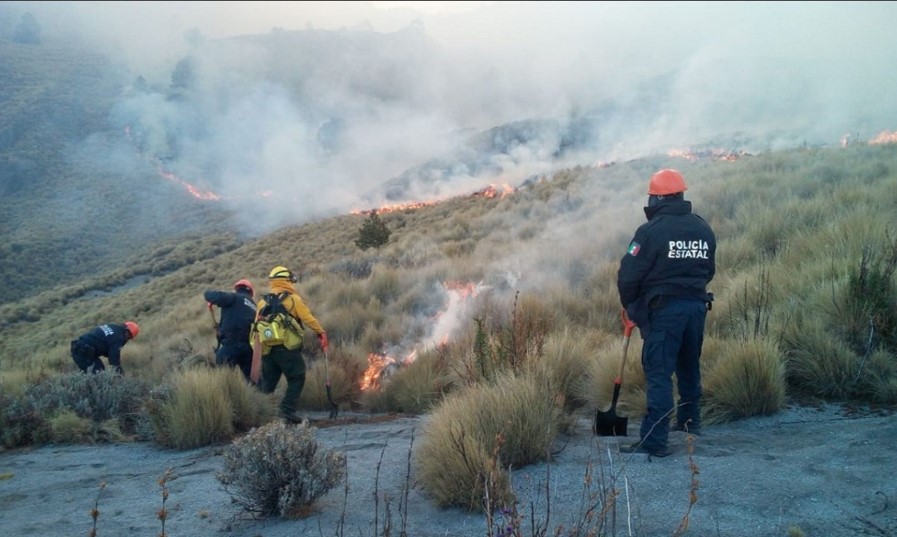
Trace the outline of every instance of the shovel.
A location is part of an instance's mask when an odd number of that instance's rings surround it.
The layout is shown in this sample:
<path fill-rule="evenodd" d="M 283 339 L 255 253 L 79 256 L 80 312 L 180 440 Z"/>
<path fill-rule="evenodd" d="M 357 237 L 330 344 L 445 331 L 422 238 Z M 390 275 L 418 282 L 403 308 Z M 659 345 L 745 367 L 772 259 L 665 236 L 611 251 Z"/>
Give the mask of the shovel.
<path fill-rule="evenodd" d="M 328 366 L 328 358 L 326 350 L 324 351 L 325 377 L 325 385 L 327 398 L 331 408 L 330 407 L 329 419 L 333 419 L 337 417 L 339 409 L 338 405 L 332 400 L 332 389 Z"/>
<path fill-rule="evenodd" d="M 597 411 L 593 429 L 594 434 L 601 436 L 627 436 L 628 418 L 616 415 L 616 408 L 621 388 L 622 380 L 622 376 L 625 369 L 628 348 L 632 331 L 636 325 L 627 316 L 624 308 L 621 313 L 621 316 L 624 327 L 623 350 L 623 356 L 619 374 L 614 381 L 614 388 L 612 400 L 610 408 L 606 412 Z"/>

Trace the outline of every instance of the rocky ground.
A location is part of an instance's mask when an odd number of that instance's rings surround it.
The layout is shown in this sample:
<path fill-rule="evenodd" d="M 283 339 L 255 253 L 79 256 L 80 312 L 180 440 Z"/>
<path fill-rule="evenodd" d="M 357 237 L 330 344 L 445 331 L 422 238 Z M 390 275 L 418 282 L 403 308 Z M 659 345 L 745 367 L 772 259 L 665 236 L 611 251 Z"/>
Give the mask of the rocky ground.
<path fill-rule="evenodd" d="M 612 488 L 621 492 L 602 535 L 635 535 L 754 536 L 897 536 L 897 417 L 890 413 L 850 412 L 839 406 L 808 407 L 793 406 L 775 415 L 705 428 L 702 437 L 671 434 L 672 456 L 661 459 L 619 454 L 618 443 L 629 440 L 593 436 L 589 417 L 582 417 L 575 433 L 558 439 L 556 460 L 515 470 L 514 484 L 525 519 L 520 536 L 534 536 L 533 520 L 553 535 L 558 528 L 587 527 L 582 516 Z M 53 446 L 0 453 L 0 527 L 10 536 L 88 535 L 95 526 L 89 511 L 97 505 L 96 536 L 161 535 L 163 528 L 157 514 L 163 503 L 161 479 L 168 469 L 165 534 L 171 537 L 208 537 L 225 535 L 255 537 L 406 535 L 410 537 L 487 535 L 487 524 L 484 515 L 435 507 L 409 473 L 409 452 L 420 441 L 427 417 L 379 416 L 341 416 L 330 422 L 321 414 L 316 437 L 323 448 L 346 451 L 348 462 L 348 484 L 331 491 L 302 520 L 255 519 L 242 512 L 214 476 L 222 469 L 222 447 L 182 451 L 165 450 L 148 443 L 89 446 Z M 638 420 L 630 420 L 629 435 L 636 434 Z M 583 485 L 589 472 L 591 489 Z"/>

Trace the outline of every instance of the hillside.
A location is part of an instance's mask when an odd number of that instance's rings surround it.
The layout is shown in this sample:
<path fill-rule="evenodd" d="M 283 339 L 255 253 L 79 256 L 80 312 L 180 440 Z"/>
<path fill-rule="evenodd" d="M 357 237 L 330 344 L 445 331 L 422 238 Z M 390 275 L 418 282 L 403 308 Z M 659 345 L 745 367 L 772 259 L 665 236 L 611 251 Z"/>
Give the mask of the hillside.
<path fill-rule="evenodd" d="M 141 339 L 128 347 L 133 371 L 156 383 L 187 362 L 208 360 L 214 335 L 201 295 L 209 286 L 225 289 L 245 277 L 261 288 L 272 265 L 288 265 L 301 274 L 300 289 L 331 334 L 344 402 L 355 407 L 367 405 L 357 377 L 373 357 L 415 356 L 448 346 L 458 360 L 468 360 L 477 325 L 499 333 L 521 317 L 534 323 L 527 336 L 577 340 L 576 330 L 596 339 L 601 361 L 612 362 L 614 352 L 601 346 L 616 333 L 615 271 L 622 250 L 643 217 L 644 182 L 658 167 L 677 167 L 689 180 L 689 198 L 720 235 L 719 272 L 713 286 L 718 302 L 709 326 L 708 362 L 758 352 L 789 385 L 828 397 L 893 401 L 893 258 L 894 143 L 870 143 L 888 120 L 859 107 L 849 119 L 820 113 L 810 105 L 828 94 L 811 84 L 824 62 L 754 57 L 734 64 L 718 58 L 652 73 L 617 96 L 589 98 L 552 116 L 497 106 L 503 84 L 487 92 L 474 82 L 499 78 L 489 63 L 466 65 L 416 23 L 389 34 L 370 30 L 282 30 L 212 40 L 189 31 L 157 70 L 142 72 L 110 51 L 49 33 L 37 44 L 13 43 L 8 16 L 0 44 L 5 76 L 0 81 L 0 189 L 0 272 L 8 283 L 0 292 L 0 369 L 15 382 L 70 368 L 67 343 L 94 323 L 130 319 L 142 323 Z M 705 80 L 724 84 L 749 63 L 760 84 L 786 67 L 809 84 L 813 99 L 796 106 L 793 92 L 750 95 L 749 107 L 721 115 L 690 90 Z M 389 245 L 361 252 L 353 243 L 367 211 L 377 208 L 392 233 Z M 812 365 L 816 354 L 833 357 L 835 373 Z M 839 146 L 831 133 L 863 127 Z M 726 91 L 708 101 L 718 106 L 739 95 Z M 720 419 L 744 402 L 725 401 Z M 693 109 L 695 123 L 681 121 Z"/>
<path fill-rule="evenodd" d="M 53 288 L 40 295 L 0 308 L 2 370 L 71 369 L 67 342 L 99 321 L 134 319 L 142 325 L 141 339 L 128 346 L 127 359 L 139 375 L 162 380 L 172 367 L 195 355 L 210 358 L 214 337 L 201 294 L 207 288 L 227 288 L 237 279 L 248 278 L 264 290 L 266 273 L 276 264 L 291 266 L 301 275 L 299 289 L 327 329 L 335 348 L 332 358 L 351 376 L 338 388 L 344 400 L 359 404 L 357 388 L 351 378 L 373 352 L 401 356 L 424 347 L 437 336 L 446 338 L 460 356 L 466 356 L 475 317 L 505 323 L 518 299 L 530 315 L 544 316 L 552 332 L 579 331 L 614 336 L 618 307 L 614 288 L 616 264 L 636 225 L 643 220 L 644 181 L 656 167 L 677 166 L 687 176 L 696 210 L 716 228 L 720 244 L 717 275 L 711 287 L 718 299 L 708 324 L 707 364 L 726 356 L 743 339 L 778 343 L 762 352 L 808 367 L 822 351 L 841 361 L 841 376 L 885 383 L 863 396 L 886 404 L 896 396 L 886 387 L 897 370 L 892 360 L 892 314 L 878 314 L 870 345 L 880 353 L 871 355 L 864 308 L 848 315 L 830 306 L 850 303 L 854 276 L 870 271 L 885 278 L 876 294 L 882 301 L 859 306 L 891 311 L 894 245 L 892 223 L 895 144 L 806 149 L 730 158 L 683 158 L 662 156 L 606 166 L 564 170 L 537 179 L 504 196 L 469 195 L 381 214 L 393 233 L 387 246 L 362 252 L 354 244 L 365 215 L 348 214 L 290 227 L 234 245 L 209 236 L 160 250 L 152 258 L 173 258 L 167 270 L 146 270 L 144 279 L 101 293 L 92 292 L 98 282 Z M 787 374 L 804 389 L 839 398 L 858 396 L 863 383 L 850 382 L 833 389 L 828 373 L 796 369 Z M 473 283 L 481 290 L 449 326 L 435 322 L 452 303 L 451 283 Z M 133 255 L 134 266 L 152 267 L 154 260 Z M 601 360 L 614 360 L 613 349 L 604 349 Z"/>
<path fill-rule="evenodd" d="M 88 277 L 122 268 L 135 252 L 151 252 L 155 241 L 201 233 L 228 232 L 227 212 L 220 207 L 209 207 L 183 194 L 183 187 L 163 179 L 129 144 L 124 134 L 109 123 L 111 112 L 130 80 L 104 57 L 77 42 L 47 39 L 39 45 L 23 45 L 0 39 L 0 180 L 0 275 L 7 284 L 0 291 L 0 304 L 22 299 L 59 284 L 73 284 Z"/>

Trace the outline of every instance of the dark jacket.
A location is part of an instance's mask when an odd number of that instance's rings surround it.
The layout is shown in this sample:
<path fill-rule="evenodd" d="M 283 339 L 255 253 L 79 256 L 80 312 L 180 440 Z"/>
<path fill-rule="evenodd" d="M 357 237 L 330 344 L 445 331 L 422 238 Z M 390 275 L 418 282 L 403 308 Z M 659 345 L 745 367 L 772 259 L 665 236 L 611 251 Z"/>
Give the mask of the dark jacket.
<path fill-rule="evenodd" d="M 248 344 L 251 326 L 256 316 L 256 302 L 247 292 L 231 292 L 208 290 L 203 294 L 206 301 L 221 308 L 221 317 L 219 322 L 218 335 L 221 345 L 239 344 L 243 345 Z"/>
<path fill-rule="evenodd" d="M 661 201 L 658 205 L 644 210 L 649 221 L 637 228 L 626 254 L 621 260 L 617 283 L 621 303 L 626 309 L 631 320 L 637 324 L 646 322 L 649 307 L 653 299 L 658 296 L 691 297 L 709 302 L 712 298 L 707 291 L 707 285 L 715 275 L 716 237 L 710 226 L 699 216 L 692 213 L 691 203 L 678 197 Z"/>
<path fill-rule="evenodd" d="M 107 356 L 110 365 L 116 368 L 120 368 L 121 349 L 129 340 L 129 332 L 124 324 L 117 324 L 107 323 L 99 326 L 93 329 L 79 337 L 78 341 L 92 348 L 95 354 L 94 357 Z"/>

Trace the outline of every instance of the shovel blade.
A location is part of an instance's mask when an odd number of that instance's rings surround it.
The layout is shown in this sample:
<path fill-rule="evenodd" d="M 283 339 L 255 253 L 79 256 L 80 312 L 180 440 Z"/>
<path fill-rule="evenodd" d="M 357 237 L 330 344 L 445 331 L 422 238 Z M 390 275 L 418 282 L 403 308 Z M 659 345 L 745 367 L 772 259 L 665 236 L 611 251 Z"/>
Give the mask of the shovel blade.
<path fill-rule="evenodd" d="M 614 408 L 606 412 L 598 411 L 594 422 L 593 433 L 599 436 L 608 436 L 623 437 L 627 436 L 628 422 L 628 418 L 616 415 Z"/>
<path fill-rule="evenodd" d="M 612 400 L 610 408 L 606 411 L 597 411 L 593 427 L 594 434 L 601 436 L 627 436 L 628 418 L 619 416 L 615 413 L 621 387 L 621 380 L 619 376 L 615 381 Z"/>

